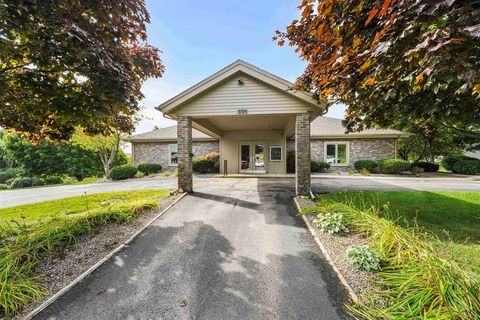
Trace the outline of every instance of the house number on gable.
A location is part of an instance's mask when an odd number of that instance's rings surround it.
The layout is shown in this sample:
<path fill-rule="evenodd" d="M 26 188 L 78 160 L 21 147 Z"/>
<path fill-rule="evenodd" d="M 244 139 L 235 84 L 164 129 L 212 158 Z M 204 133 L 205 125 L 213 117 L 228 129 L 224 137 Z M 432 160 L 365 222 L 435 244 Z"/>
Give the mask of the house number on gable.
<path fill-rule="evenodd" d="M 248 110 L 246 109 L 238 109 L 237 112 L 238 115 L 246 115 L 248 114 Z"/>

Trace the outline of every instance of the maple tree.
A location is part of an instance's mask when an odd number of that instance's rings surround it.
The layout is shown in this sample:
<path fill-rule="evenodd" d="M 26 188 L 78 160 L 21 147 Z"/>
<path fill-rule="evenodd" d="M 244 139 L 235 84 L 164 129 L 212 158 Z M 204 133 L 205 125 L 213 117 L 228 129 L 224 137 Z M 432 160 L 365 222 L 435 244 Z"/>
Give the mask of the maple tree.
<path fill-rule="evenodd" d="M 289 43 L 308 64 L 302 76 L 298 78 L 295 85 L 297 89 L 315 92 L 317 97 L 332 102 L 341 102 L 347 105 L 345 124 L 349 132 L 376 125 L 389 126 L 395 118 L 407 118 L 419 125 L 441 125 L 471 138 L 480 138 L 480 5 L 479 1 L 439 0 L 346 0 L 342 1 L 328 0 L 303 0 L 299 6 L 301 17 L 290 24 L 284 32 L 277 31 L 274 38 L 280 46 Z"/>
<path fill-rule="evenodd" d="M 112 127 L 129 133 L 133 127 L 132 117 L 138 110 L 138 101 L 142 98 L 141 85 L 149 77 L 160 77 L 163 73 L 164 67 L 159 56 L 159 50 L 147 43 L 146 25 L 150 19 L 143 0 L 0 0 L 0 126 L 22 132 L 32 138 L 67 139 L 73 134 L 75 127 L 80 126 L 92 134 L 111 134 Z"/>

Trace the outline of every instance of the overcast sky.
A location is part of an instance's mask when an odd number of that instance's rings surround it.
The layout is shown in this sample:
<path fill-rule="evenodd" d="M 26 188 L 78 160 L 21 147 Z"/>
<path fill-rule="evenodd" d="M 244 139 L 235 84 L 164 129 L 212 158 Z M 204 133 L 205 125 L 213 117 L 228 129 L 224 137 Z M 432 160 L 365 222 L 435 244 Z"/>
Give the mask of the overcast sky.
<path fill-rule="evenodd" d="M 298 14 L 297 6 L 300 0 L 244 0 L 240 1 L 214 0 L 147 0 L 147 7 L 151 17 L 151 23 L 148 27 L 149 43 L 162 50 L 161 57 L 166 68 L 164 76 L 158 79 L 151 79 L 145 82 L 142 89 L 145 98 L 141 103 L 143 108 L 142 114 L 148 118 L 140 122 L 135 133 L 142 133 L 152 130 L 154 126 L 165 127 L 175 123 L 165 118 L 154 107 L 184 90 L 238 59 L 244 60 L 292 82 L 302 73 L 305 65 L 291 47 L 279 47 L 271 39 L 277 29 L 283 30 Z M 343 118 L 344 107 L 338 106 L 329 111 L 328 116 Z"/>

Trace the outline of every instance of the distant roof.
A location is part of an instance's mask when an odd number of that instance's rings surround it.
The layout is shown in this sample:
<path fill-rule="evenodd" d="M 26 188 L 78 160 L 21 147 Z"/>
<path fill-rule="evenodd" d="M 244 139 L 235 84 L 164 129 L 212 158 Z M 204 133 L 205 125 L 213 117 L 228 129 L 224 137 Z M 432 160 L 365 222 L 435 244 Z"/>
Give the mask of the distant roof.
<path fill-rule="evenodd" d="M 345 134 L 345 128 L 342 123 L 342 120 L 334 118 L 322 116 L 315 119 L 311 124 L 311 137 L 354 137 L 377 136 L 407 136 L 410 134 L 408 133 L 397 130 L 391 129 L 368 129 L 358 132 L 354 132 Z"/>
<path fill-rule="evenodd" d="M 394 137 L 407 136 L 410 134 L 398 130 L 388 129 L 367 129 L 363 131 L 345 134 L 345 128 L 342 124 L 342 120 L 329 117 L 317 117 L 311 124 L 311 138 L 338 138 L 363 137 L 367 138 L 382 137 Z M 128 139 L 131 142 L 144 142 L 167 141 L 175 141 L 177 138 L 177 125 L 159 129 L 133 136 Z M 204 133 L 192 128 L 192 139 L 197 141 L 218 140 Z"/>
<path fill-rule="evenodd" d="M 173 141 L 177 140 L 177 125 L 167 127 L 158 129 L 148 132 L 132 136 L 128 140 L 132 142 L 136 142 L 163 141 Z M 192 139 L 197 140 L 219 140 L 204 133 L 192 128 Z"/>

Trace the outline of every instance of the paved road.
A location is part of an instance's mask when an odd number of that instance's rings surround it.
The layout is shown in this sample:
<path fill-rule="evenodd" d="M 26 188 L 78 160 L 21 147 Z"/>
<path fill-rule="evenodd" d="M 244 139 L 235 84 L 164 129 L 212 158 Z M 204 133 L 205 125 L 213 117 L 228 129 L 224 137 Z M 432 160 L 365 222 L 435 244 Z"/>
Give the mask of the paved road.
<path fill-rule="evenodd" d="M 423 190 L 432 191 L 436 190 L 449 191 L 480 191 L 480 181 L 463 178 L 419 178 L 389 177 L 367 176 L 369 177 L 325 175 L 312 178 L 312 188 L 314 192 L 325 192 L 347 190 Z M 173 189 L 177 187 L 176 177 L 157 177 L 115 182 L 95 183 L 84 185 L 71 185 L 0 191 L 0 208 L 51 200 L 94 193 L 142 189 Z M 199 177 L 194 177 L 194 188 L 215 187 L 219 189 L 235 186 L 247 190 L 254 188 L 261 181 L 275 181 L 274 184 L 288 188 L 293 187 L 294 179 L 277 179 L 235 178 L 223 179 Z"/>
<path fill-rule="evenodd" d="M 343 318 L 342 306 L 346 298 L 346 293 L 324 258 L 301 220 L 296 214 L 292 199 L 293 191 L 288 180 L 247 179 L 245 184 L 232 179 L 216 179 L 219 183 L 204 185 L 198 182 L 195 194 L 188 195 L 157 220 L 127 247 L 36 317 L 36 319 L 261 319 L 326 319 L 331 320 Z M 186 306 L 181 306 L 181 300 L 186 300 Z"/>

